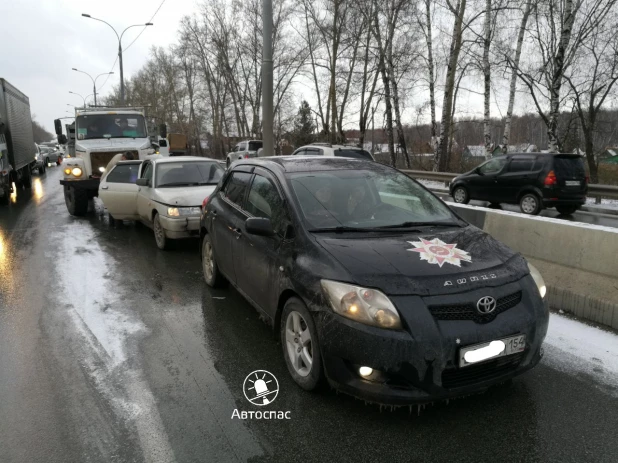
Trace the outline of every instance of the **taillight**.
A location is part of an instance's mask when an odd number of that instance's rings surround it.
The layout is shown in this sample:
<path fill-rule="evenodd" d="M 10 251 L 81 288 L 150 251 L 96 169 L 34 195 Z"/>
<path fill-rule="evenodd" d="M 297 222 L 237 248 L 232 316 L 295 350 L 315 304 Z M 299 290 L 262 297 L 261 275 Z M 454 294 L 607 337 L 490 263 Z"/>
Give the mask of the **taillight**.
<path fill-rule="evenodd" d="M 544 181 L 544 185 L 549 186 L 556 185 L 557 183 L 557 178 L 553 170 L 551 170 L 547 175 Z"/>
<path fill-rule="evenodd" d="M 248 153 L 247 155 L 246 153 L 244 156 L 245 159 L 248 159 L 249 157 Z"/>
<path fill-rule="evenodd" d="M 202 211 L 204 211 L 206 207 L 209 200 L 209 196 L 207 197 L 203 200 L 202 207 Z"/>

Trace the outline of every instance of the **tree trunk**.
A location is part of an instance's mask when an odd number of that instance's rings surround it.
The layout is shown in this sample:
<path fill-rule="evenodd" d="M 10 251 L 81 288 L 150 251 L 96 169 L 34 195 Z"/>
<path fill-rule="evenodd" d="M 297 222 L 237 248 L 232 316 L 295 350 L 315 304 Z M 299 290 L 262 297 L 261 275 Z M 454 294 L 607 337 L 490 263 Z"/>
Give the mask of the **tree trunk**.
<path fill-rule="evenodd" d="M 564 5 L 564 22 L 561 30 L 560 41 L 553 62 L 553 72 L 551 77 L 550 98 L 550 108 L 547 131 L 548 137 L 548 148 L 550 152 L 556 153 L 560 151 L 559 141 L 557 135 L 557 128 L 560 109 L 560 94 L 564 73 L 564 62 L 566 51 L 571 38 L 572 28 L 575 18 L 575 13 L 573 10 L 573 0 L 565 0 Z"/>
<path fill-rule="evenodd" d="M 445 171 L 449 163 L 449 137 L 452 119 L 453 94 L 455 82 L 455 77 L 459 53 L 461 49 L 462 39 L 462 26 L 467 0 L 458 0 L 455 12 L 455 18 L 446 75 L 441 124 L 441 134 L 436 154 L 438 167 L 439 171 Z"/>
<path fill-rule="evenodd" d="M 484 80 L 484 135 L 485 157 L 487 160 L 491 158 L 493 149 L 491 135 L 491 119 L 490 109 L 491 87 L 491 69 L 489 56 L 491 41 L 491 0 L 486 0 L 484 24 L 483 68 Z"/>
<path fill-rule="evenodd" d="M 338 140 L 337 125 L 336 77 L 336 69 L 339 40 L 339 36 L 337 31 L 339 18 L 339 12 L 340 0 L 334 0 L 334 6 L 333 29 L 332 27 L 333 34 L 330 81 L 329 95 L 331 107 L 331 143 L 336 144 Z"/>
<path fill-rule="evenodd" d="M 402 124 L 399 103 L 398 87 L 395 75 L 393 61 L 393 49 L 394 29 L 397 19 L 397 14 L 391 21 L 391 24 L 389 30 L 387 55 L 388 63 L 388 73 L 390 77 L 392 88 L 393 105 L 395 112 L 395 122 L 397 131 L 398 145 L 403 154 L 407 169 L 411 168 L 405 140 L 404 132 Z"/>
<path fill-rule="evenodd" d="M 433 59 L 432 40 L 432 28 L 431 9 L 430 9 L 432 1 L 430 0 L 425 0 L 426 12 L 426 38 L 428 53 L 428 63 L 427 61 L 429 76 L 430 110 L 431 112 L 431 145 L 434 152 L 437 152 L 438 140 L 438 134 L 436 116 L 435 91 L 434 63 Z M 434 162 L 434 170 L 437 170 L 437 163 Z"/>
<path fill-rule="evenodd" d="M 515 55 L 513 65 L 512 63 L 513 71 L 511 77 L 508 108 L 506 115 L 504 131 L 502 142 L 502 150 L 504 154 L 507 154 L 510 140 L 512 117 L 514 105 L 517 79 L 517 70 L 519 66 L 523 41 L 525 35 L 527 23 L 533 5 L 532 1 L 528 1 L 521 21 L 517 42 Z"/>

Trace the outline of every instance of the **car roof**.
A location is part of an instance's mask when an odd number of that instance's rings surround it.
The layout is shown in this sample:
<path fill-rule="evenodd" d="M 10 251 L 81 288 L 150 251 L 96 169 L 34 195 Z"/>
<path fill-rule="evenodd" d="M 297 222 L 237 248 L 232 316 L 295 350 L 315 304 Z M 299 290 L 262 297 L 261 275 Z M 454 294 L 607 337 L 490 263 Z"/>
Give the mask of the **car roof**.
<path fill-rule="evenodd" d="M 311 156 L 296 155 L 294 156 L 276 156 L 257 158 L 252 158 L 235 162 L 232 166 L 232 170 L 238 167 L 245 166 L 259 166 L 276 170 L 283 173 L 296 172 L 323 171 L 349 169 L 365 169 L 377 171 L 392 170 L 392 168 L 368 159 L 347 158 L 343 157 Z"/>
<path fill-rule="evenodd" d="M 195 161 L 210 161 L 217 162 L 217 160 L 210 158 L 194 156 L 179 156 L 161 157 L 157 156 L 151 160 L 157 163 L 157 164 L 161 163 L 165 163 Z"/>
<path fill-rule="evenodd" d="M 337 149 L 361 150 L 363 150 L 364 149 L 353 145 L 343 145 L 337 144 L 333 145 L 329 143 L 313 143 L 311 144 L 305 145 L 298 148 L 297 149 L 305 148 L 310 147 L 324 148 L 324 147 L 328 148 Z"/>

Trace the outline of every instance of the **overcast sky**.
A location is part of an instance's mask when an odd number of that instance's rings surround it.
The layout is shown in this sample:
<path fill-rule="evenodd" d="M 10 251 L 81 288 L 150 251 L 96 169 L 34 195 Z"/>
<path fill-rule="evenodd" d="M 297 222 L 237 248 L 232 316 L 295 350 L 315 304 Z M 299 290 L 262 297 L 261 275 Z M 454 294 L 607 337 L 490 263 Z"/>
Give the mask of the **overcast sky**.
<path fill-rule="evenodd" d="M 53 119 L 70 115 L 65 112 L 74 110 L 66 104 L 81 105 L 82 99 L 67 92 L 72 91 L 85 96 L 92 93 L 92 82 L 89 77 L 71 70 L 74 66 L 94 76 L 110 71 L 117 55 L 118 41 L 112 29 L 103 23 L 82 17 L 82 12 L 109 22 L 120 34 L 127 26 L 149 22 L 162 0 L 0 0 L 2 13 L 0 22 L 2 42 L 0 53 L 0 75 L 29 97 L 32 115 L 49 131 L 53 133 Z M 146 28 L 139 38 L 123 55 L 125 78 L 138 70 L 147 59 L 150 47 L 167 45 L 175 41 L 180 18 L 196 11 L 196 0 L 164 0 L 160 9 L 152 21 L 155 25 Z M 107 76 L 100 77 L 97 81 L 97 93 L 103 96 L 115 85 L 119 84 L 119 69 L 117 63 L 114 69 L 115 74 L 101 87 Z M 128 30 L 122 40 L 124 50 L 144 28 L 136 27 Z"/>

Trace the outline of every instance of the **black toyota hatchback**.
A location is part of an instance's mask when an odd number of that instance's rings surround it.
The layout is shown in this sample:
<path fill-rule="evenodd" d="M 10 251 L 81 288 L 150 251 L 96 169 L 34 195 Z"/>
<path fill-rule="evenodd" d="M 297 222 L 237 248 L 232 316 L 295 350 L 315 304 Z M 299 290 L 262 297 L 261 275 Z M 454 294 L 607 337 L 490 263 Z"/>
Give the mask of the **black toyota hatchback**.
<path fill-rule="evenodd" d="M 393 168 L 361 159 L 300 157 L 253 158 L 233 164 L 211 196 L 204 202 L 201 223 L 201 252 L 205 282 L 212 287 L 229 281 L 273 326 L 281 341 L 283 356 L 293 380 L 307 391 L 315 388 L 325 379 L 335 388 L 368 401 L 386 404 L 410 404 L 478 392 L 530 369 L 539 362 L 548 324 L 544 279 L 521 256 L 457 216 L 443 202 L 417 182 Z"/>
<path fill-rule="evenodd" d="M 517 153 L 493 158 L 469 172 L 458 176 L 451 182 L 450 191 L 456 203 L 466 203 L 471 199 L 488 201 L 493 204 L 507 203 L 518 204 L 523 213 L 537 215 L 542 209 L 555 207 L 560 214 L 568 215 L 573 213 L 585 203 L 588 183 L 582 156 L 575 154 Z"/>

